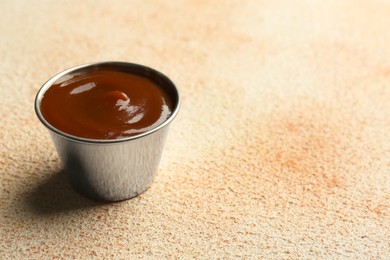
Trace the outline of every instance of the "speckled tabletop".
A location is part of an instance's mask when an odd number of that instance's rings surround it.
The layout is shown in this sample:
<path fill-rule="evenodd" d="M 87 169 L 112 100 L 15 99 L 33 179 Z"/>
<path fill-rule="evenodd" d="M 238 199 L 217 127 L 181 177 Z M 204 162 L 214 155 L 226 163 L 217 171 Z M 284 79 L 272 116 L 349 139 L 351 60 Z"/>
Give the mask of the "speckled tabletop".
<path fill-rule="evenodd" d="M 4 0 L 0 2 L 0 119 L 0 259 L 33 259 L 70 258 L 74 259 L 191 258 L 229 258 L 390 259 L 390 47 L 390 2 L 378 0 L 322 1 L 13 1 Z M 157 176 L 151 188 L 136 198 L 118 203 L 102 204 L 88 200 L 74 191 L 69 185 L 47 131 L 35 116 L 33 105 L 36 92 L 47 79 L 61 70 L 80 64 L 106 60 L 128 61 L 147 65 L 166 73 L 178 85 L 182 98 L 182 109 L 171 127 Z"/>

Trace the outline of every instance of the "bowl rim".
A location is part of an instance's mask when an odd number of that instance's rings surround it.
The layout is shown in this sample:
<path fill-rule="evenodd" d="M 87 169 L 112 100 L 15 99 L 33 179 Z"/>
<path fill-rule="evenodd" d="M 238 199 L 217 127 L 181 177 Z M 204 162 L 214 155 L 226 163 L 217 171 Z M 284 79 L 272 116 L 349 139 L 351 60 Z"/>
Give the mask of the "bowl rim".
<path fill-rule="evenodd" d="M 50 131 L 67 139 L 77 142 L 99 144 L 109 144 L 125 142 L 138 139 L 149 135 L 165 127 L 171 123 L 178 113 L 181 103 L 179 92 L 175 84 L 163 73 L 147 66 L 129 62 L 117 61 L 103 61 L 99 62 L 96 62 L 84 64 L 72 67 L 62 71 L 62 72 L 56 74 L 43 84 L 36 94 L 34 105 L 36 114 L 39 119 Z M 49 123 L 44 117 L 41 112 L 40 104 L 45 93 L 58 79 L 68 74 L 77 72 L 78 71 L 86 71 L 89 69 L 97 69 L 100 67 L 112 67 L 112 69 L 121 68 L 121 71 L 125 71 L 129 68 L 131 73 L 135 73 L 131 69 L 140 70 L 148 74 L 152 74 L 167 83 L 167 84 L 173 91 L 174 108 L 171 115 L 162 123 L 154 128 L 142 133 L 132 136 L 115 139 L 96 139 L 80 137 L 61 131 Z M 144 75 L 140 75 L 145 77 Z"/>

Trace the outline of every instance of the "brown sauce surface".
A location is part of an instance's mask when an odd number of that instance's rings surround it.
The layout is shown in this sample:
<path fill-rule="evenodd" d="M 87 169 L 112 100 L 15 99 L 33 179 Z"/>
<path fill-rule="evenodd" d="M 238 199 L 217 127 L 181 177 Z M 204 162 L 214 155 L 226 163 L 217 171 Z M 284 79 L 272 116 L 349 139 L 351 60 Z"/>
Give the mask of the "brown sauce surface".
<path fill-rule="evenodd" d="M 170 115 L 172 111 L 172 102 L 160 87 L 147 78 L 137 75 L 123 72 L 99 70 L 85 73 L 64 76 L 56 81 L 45 93 L 40 104 L 42 115 L 49 124 L 66 133 L 80 137 L 94 139 L 116 139 L 140 134 L 150 130 L 163 123 Z"/>

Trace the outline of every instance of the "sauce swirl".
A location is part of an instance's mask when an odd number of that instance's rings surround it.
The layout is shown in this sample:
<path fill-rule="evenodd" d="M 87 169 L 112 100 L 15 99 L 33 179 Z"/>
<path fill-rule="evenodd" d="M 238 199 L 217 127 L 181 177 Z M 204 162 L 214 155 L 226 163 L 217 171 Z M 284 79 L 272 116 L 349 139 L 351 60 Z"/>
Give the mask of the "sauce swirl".
<path fill-rule="evenodd" d="M 96 139 L 118 139 L 144 133 L 163 123 L 172 114 L 172 103 L 163 89 L 147 78 L 139 75 L 113 70 L 97 70 L 89 72 L 67 75 L 60 78 L 45 91 L 40 105 L 42 115 L 49 124 L 66 133 L 83 138 Z"/>

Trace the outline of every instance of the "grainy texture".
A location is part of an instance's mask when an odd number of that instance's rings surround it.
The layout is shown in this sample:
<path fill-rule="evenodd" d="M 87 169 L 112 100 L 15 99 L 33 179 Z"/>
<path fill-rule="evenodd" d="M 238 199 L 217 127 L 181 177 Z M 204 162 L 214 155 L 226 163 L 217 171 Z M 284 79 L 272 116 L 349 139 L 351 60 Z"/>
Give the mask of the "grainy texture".
<path fill-rule="evenodd" d="M 21 1 L 2 0 L 0 22 L 0 259 L 87 258 L 227 258 L 311 258 L 390 259 L 390 254 L 390 24 L 390 2 L 377 0 L 322 1 Z M 137 198 L 119 203 L 101 205 L 83 198 L 70 188 L 47 131 L 34 116 L 33 103 L 37 89 L 52 75 L 71 66 L 100 60 L 123 60 L 148 65 L 166 73 L 177 83 L 182 97 L 182 109 L 171 127 L 157 178 L 149 190 Z"/>

